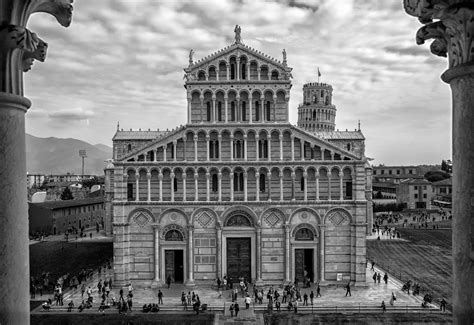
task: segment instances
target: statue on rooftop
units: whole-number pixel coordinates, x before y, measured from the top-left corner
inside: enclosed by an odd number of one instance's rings
[[[235,44],[241,44],[241,27],[238,25],[236,25],[234,30],[235,36]]]
[[[193,63],[193,59],[194,51],[192,48],[189,53],[189,65],[192,65]]]

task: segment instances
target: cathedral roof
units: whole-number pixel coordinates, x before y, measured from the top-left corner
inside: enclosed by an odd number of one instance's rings
[[[113,138],[113,141],[118,140],[152,140],[162,136],[168,133],[170,131],[155,131],[147,130],[149,131],[135,130],[131,130],[127,131],[121,130],[117,130],[117,131]]]
[[[187,72],[193,70],[219,57],[227,54],[235,50],[239,49],[243,51],[251,54],[265,61],[268,61],[284,70],[290,71],[293,70],[280,61],[268,55],[249,46],[242,43],[234,43],[230,45],[202,58],[191,64],[184,70]]]
[[[319,138],[325,139],[328,140],[365,140],[365,138],[362,133],[361,131],[317,131],[313,132],[310,132]]]

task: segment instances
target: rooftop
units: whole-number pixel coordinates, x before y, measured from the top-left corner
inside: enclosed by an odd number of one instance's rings
[[[85,206],[95,204],[104,203],[104,198],[102,197],[97,197],[93,198],[89,198],[77,200],[68,200],[48,201],[40,203],[28,203],[37,207],[41,207],[47,209],[54,210],[72,207]]]
[[[432,185],[437,186],[452,186],[452,179],[450,178],[442,180],[441,181],[433,182]]]
[[[113,141],[118,140],[152,140],[164,135],[168,133],[170,131],[149,130],[145,131],[139,130],[132,130],[124,131],[122,128],[121,130],[117,130],[113,138]]]
[[[365,138],[362,133],[361,131],[357,130],[355,131],[320,131],[310,132],[320,138],[328,140],[365,140]]]

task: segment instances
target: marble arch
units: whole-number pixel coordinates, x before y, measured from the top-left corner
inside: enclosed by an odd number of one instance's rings
[[[225,225],[229,218],[237,214],[238,213],[245,213],[246,216],[251,218],[250,219],[251,225],[254,226],[260,223],[260,221],[258,217],[255,213],[255,212],[248,208],[248,207],[240,205],[236,205],[236,206],[231,207],[225,211],[222,215],[223,224]]]
[[[294,224],[303,222],[304,223],[308,223],[312,222],[316,224],[321,224],[321,218],[317,211],[311,208],[303,207],[305,208],[300,208],[294,211],[288,219],[289,223]]]
[[[294,227],[291,233],[291,237],[295,237],[296,233],[300,230],[305,228],[310,230],[313,234],[314,238],[314,240],[317,240],[319,236],[319,232],[317,230],[312,224],[306,223],[301,223],[295,226]]]
[[[162,212],[159,218],[159,222],[160,224],[164,224],[166,220],[164,220],[168,217],[169,218],[168,222],[169,224],[174,223],[178,223],[180,219],[185,226],[189,223],[189,219],[187,215],[182,211],[178,209],[174,208],[169,208]]]

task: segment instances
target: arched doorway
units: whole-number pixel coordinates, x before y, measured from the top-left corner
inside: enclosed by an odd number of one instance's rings
[[[317,260],[318,252],[317,245],[318,239],[316,230],[311,225],[303,223],[297,226],[293,231],[293,278],[299,282],[301,287],[307,287],[318,278],[317,265],[318,265]]]

